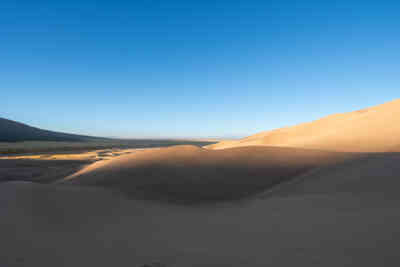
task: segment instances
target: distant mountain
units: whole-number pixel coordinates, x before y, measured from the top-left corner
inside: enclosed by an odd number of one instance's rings
[[[10,120],[2,118],[0,118],[0,142],[8,142],[31,141],[79,141],[102,140],[107,138],[92,137],[87,136],[64,133],[45,130],[29,126],[25,124]]]

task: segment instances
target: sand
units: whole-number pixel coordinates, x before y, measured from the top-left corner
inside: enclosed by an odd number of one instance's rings
[[[398,229],[400,214],[398,210],[400,199],[396,189],[400,187],[398,153],[351,160],[333,167],[329,166],[318,169],[323,177],[316,174],[267,195],[261,195],[257,198],[239,203],[200,207],[168,205],[130,199],[103,189],[76,186],[54,185],[42,185],[17,182],[0,184],[0,243],[3,248],[0,252],[0,266],[144,266],[151,263],[160,263],[164,266],[184,267],[191,266],[345,266],[399,266],[398,249],[400,242],[400,233]]]
[[[51,160],[13,159],[8,160],[0,160],[0,182],[11,181],[27,181],[41,183],[51,183],[59,180],[78,171],[84,167],[91,164],[93,161],[85,160]]]
[[[0,156],[0,182],[5,181],[28,181],[42,183],[50,183],[65,178],[65,177],[75,173],[84,167],[96,161],[106,160],[123,155],[137,152],[143,149],[118,149],[109,149],[89,151],[80,151],[65,153],[46,153],[5,156]]]
[[[210,149],[222,149],[235,147],[252,146],[266,146],[289,147],[347,152],[380,152],[395,151],[400,152],[400,99],[398,99],[381,105],[357,111],[340,114],[335,114],[312,122],[260,133],[240,140],[235,141],[221,142],[214,145],[206,146]]]
[[[317,167],[336,163],[351,157],[359,156],[351,154],[288,148],[266,147],[250,147],[219,150],[209,150],[194,146],[187,145],[158,149],[152,149],[114,158],[110,160],[97,162],[66,178],[62,183],[83,186],[99,186],[117,190],[123,192],[132,197],[137,198],[188,203],[211,202],[226,200],[236,200],[262,191],[274,185]]]
[[[74,266],[181,267],[228,266],[232,267],[265,266],[400,266],[398,248],[400,244],[400,193],[400,165],[399,118],[400,100],[356,112],[335,115],[313,122],[260,134],[238,141],[222,142],[212,147],[179,146],[147,150],[98,161],[56,179],[49,179],[46,184],[17,181],[0,183],[0,266]]]
[[[41,153],[28,154],[20,155],[14,155],[0,156],[0,160],[18,160],[22,159],[35,160],[90,160],[88,161],[106,160],[118,156],[125,154],[134,153],[143,149],[124,149],[114,148],[112,149],[105,149],[89,151],[80,151],[65,153],[53,153],[55,152]]]

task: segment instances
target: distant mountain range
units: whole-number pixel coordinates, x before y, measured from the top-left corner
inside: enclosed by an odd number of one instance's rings
[[[100,140],[104,140],[108,138],[95,137],[80,135],[64,133],[45,130],[27,125],[22,123],[10,120],[4,118],[0,118],[0,142],[8,142],[31,141],[83,141]]]

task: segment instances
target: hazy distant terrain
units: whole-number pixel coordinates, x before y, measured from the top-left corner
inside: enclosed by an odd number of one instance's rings
[[[0,154],[26,153],[68,151],[81,151],[98,149],[117,148],[136,148],[159,147],[176,145],[189,144],[201,146],[214,143],[214,141],[200,140],[168,139],[124,139],[110,138],[94,137],[56,132],[44,130],[6,119],[0,118]]]
[[[28,141],[24,142],[0,142],[0,155],[28,153],[50,152],[54,153],[70,151],[82,151],[103,149],[122,148],[120,149],[137,148],[161,147],[187,144],[199,146],[202,146],[215,143],[215,141],[178,140],[168,139],[164,140],[150,139],[109,139],[111,140],[93,141],[71,142]]]

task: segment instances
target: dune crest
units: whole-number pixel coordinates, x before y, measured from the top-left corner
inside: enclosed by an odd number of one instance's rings
[[[384,104],[369,108],[347,113],[334,114],[312,122],[297,125],[259,133],[240,140],[234,141],[222,142],[212,145],[206,146],[206,148],[215,150],[235,147],[256,146],[293,147],[299,148],[326,150],[344,152],[375,152],[400,151],[400,99],[398,99]]]

